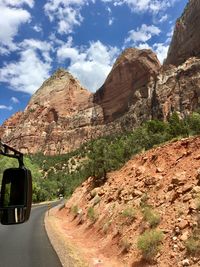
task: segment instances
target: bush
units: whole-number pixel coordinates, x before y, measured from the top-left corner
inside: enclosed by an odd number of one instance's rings
[[[90,220],[93,224],[98,218],[98,216],[93,207],[89,207],[87,212],[87,216]]]
[[[70,211],[72,212],[75,217],[79,214],[78,213],[79,209],[77,205],[74,205],[72,206]]]
[[[189,128],[187,123],[187,119],[184,120],[179,118],[179,116],[175,111],[170,118],[169,121],[169,134],[173,137],[184,136],[188,136],[189,134]]]
[[[195,256],[198,255],[200,255],[200,215],[197,215],[197,224],[195,228],[193,230],[191,235],[187,240],[185,243],[186,248],[188,253]]]
[[[158,252],[159,252],[161,243],[163,239],[163,234],[161,231],[155,230],[151,230],[143,233],[138,239],[137,243],[137,247],[140,251],[141,250],[143,258],[147,260],[150,260],[154,258]]]
[[[148,222],[151,228],[152,227],[156,227],[160,222],[160,215],[156,212],[150,207],[144,207],[142,211],[144,220]]]
[[[128,252],[131,247],[131,243],[128,239],[124,238],[123,238],[120,243],[121,248],[122,246],[122,250],[124,253]]]
[[[198,238],[193,236],[189,238],[188,239],[185,244],[185,246],[187,250],[188,253],[192,255],[196,255],[200,253],[200,238]]]
[[[136,213],[135,209],[131,207],[128,207],[124,209],[121,214],[122,214],[123,217],[131,219],[133,221],[136,217]]]
[[[112,223],[112,220],[107,220],[109,221],[105,222],[102,228],[103,233],[106,234],[108,232],[109,228]]]
[[[195,112],[193,113],[189,116],[187,120],[190,130],[190,134],[193,135],[200,134],[200,114],[197,112]]]

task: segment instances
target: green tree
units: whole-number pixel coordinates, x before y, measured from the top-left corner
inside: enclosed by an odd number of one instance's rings
[[[170,118],[169,121],[169,134],[173,137],[184,136],[188,136],[189,134],[189,129],[187,124],[187,120],[180,119],[178,114],[175,111]]]

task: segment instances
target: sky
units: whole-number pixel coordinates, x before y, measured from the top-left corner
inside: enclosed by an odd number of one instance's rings
[[[94,93],[103,84],[115,61],[125,48],[132,47],[152,49],[157,55],[161,63],[166,57],[176,20],[181,15],[188,0],[0,0],[0,121],[0,125],[15,112],[24,110],[29,101],[31,96],[42,84],[49,77],[59,68],[64,68],[77,78],[84,87]]]

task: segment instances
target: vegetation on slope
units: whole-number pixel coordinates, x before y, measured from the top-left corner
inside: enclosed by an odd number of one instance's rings
[[[24,158],[27,168],[31,169],[33,176],[33,201],[35,202],[54,199],[61,194],[66,197],[68,197],[73,193],[74,189],[90,176],[95,176],[95,186],[105,182],[107,172],[118,169],[122,166],[134,155],[144,150],[148,150],[154,146],[170,140],[200,134],[200,112],[195,112],[184,119],[180,119],[177,113],[174,113],[169,120],[169,122],[164,122],[156,120],[147,121],[143,125],[132,132],[124,133],[120,135],[103,137],[84,144],[77,150],[71,153],[65,155],[49,156],[45,156],[41,154],[33,155]],[[0,160],[0,168],[1,172],[6,168],[14,166],[18,163],[14,160],[2,157]]]

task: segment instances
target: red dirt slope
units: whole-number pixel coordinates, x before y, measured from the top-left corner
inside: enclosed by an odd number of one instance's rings
[[[188,238],[192,236],[192,232],[200,226],[200,219],[198,219],[200,204],[200,137],[184,139],[164,145],[138,155],[124,165],[122,169],[108,174],[108,180],[103,186],[96,188],[92,188],[92,178],[90,178],[77,189],[61,211],[57,212],[64,235],[78,246],[83,248],[82,251],[91,266],[107,266],[112,267],[129,266],[133,267],[140,266],[149,266],[149,263],[145,263],[142,259],[141,253],[137,247],[137,241],[139,236],[152,227],[145,219],[142,210],[141,204],[151,205],[154,213],[160,216],[160,222],[155,228],[162,230],[164,235],[160,251],[155,257],[153,262],[154,266],[164,267],[171,266],[200,266],[200,258],[197,253],[195,256],[187,253],[185,243]],[[130,215],[134,212],[134,216]]]

